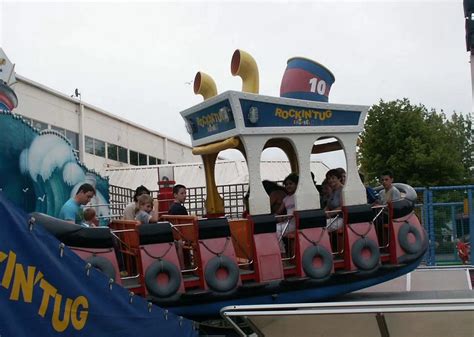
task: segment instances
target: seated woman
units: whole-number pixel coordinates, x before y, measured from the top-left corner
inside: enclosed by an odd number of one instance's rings
[[[321,209],[325,209],[327,205],[329,199],[331,195],[331,187],[330,187],[328,182],[327,179],[324,179],[321,185],[317,185],[317,187],[320,197],[320,207]]]
[[[299,178],[296,173],[291,173],[284,179],[283,183],[285,187],[287,194],[284,198],[282,203],[276,214],[281,215],[285,214],[288,215],[293,215],[295,208],[295,200],[294,195],[296,191],[298,183]],[[277,223],[277,234],[279,239],[287,234],[295,231],[295,221],[293,217],[292,217],[284,221]],[[280,249],[284,254],[285,248],[282,241],[280,241]]]
[[[330,169],[326,174],[326,178],[331,191],[329,198],[327,202],[325,210],[328,211],[337,211],[342,209],[342,200],[343,178],[341,172],[336,169]],[[343,220],[341,216],[334,219],[339,213],[333,213],[329,212],[327,216],[328,231],[335,231],[343,227]]]
[[[138,197],[144,194],[149,195],[150,195],[150,191],[144,186],[142,185],[138,187],[137,188],[133,197],[133,201],[128,204],[125,208],[123,212],[123,220],[134,220],[138,207]]]
[[[285,188],[279,185],[275,182],[268,180],[263,180],[262,183],[264,188],[266,192],[269,197],[270,205],[270,212],[273,214],[277,214],[277,212],[280,208],[283,203],[283,199],[285,198],[287,194]],[[250,191],[249,189],[243,197],[244,209],[245,207],[242,217],[246,218],[249,213],[249,203]]]
[[[267,180],[263,180],[262,183],[264,187],[265,190],[269,196],[270,202],[270,209],[272,214],[276,214],[277,212],[280,208],[283,203],[283,199],[287,196],[287,193],[285,188],[272,181]]]

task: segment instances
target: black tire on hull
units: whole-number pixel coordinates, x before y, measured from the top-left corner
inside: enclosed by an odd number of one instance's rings
[[[90,263],[93,267],[105,274],[109,279],[113,279],[115,282],[115,270],[111,262],[105,258],[101,256],[92,256],[88,258],[87,257],[86,262]]]
[[[354,243],[352,247],[351,252],[352,259],[355,265],[360,269],[366,271],[374,269],[379,264],[380,254],[378,245],[374,241],[370,239],[364,238],[360,238]],[[368,258],[364,257],[362,253],[366,249],[370,251],[370,255]]]
[[[228,257],[223,255],[221,256],[215,256],[207,263],[204,274],[207,285],[213,290],[217,292],[227,292],[233,290],[237,286],[240,276],[239,269],[236,263]],[[219,269],[226,269],[228,276],[224,279],[219,279],[216,274]]]
[[[157,297],[164,298],[174,295],[178,290],[180,286],[181,281],[181,277],[180,272],[177,267],[173,264],[165,260],[160,259],[152,263],[148,268],[145,273],[145,284],[149,292],[153,295]],[[164,285],[157,283],[157,277],[162,273],[167,274],[168,278],[168,283]]]
[[[312,279],[321,279],[327,277],[331,272],[333,264],[333,258],[331,253],[327,249],[320,245],[314,245],[309,247],[304,251],[302,259],[302,264],[304,272]],[[322,262],[322,266],[317,267],[313,265],[313,260],[316,258],[320,258]]]
[[[400,245],[403,250],[409,254],[416,254],[420,252],[422,248],[422,239],[420,231],[413,225],[407,222],[405,222],[400,228],[398,235],[398,240]],[[415,239],[414,243],[409,241],[409,234],[412,234]]]

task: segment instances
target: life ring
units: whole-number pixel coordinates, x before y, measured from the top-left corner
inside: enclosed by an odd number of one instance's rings
[[[379,247],[373,240],[365,238],[360,238],[352,245],[351,254],[352,259],[355,265],[360,269],[365,271],[374,269],[378,265],[380,257]],[[368,250],[370,255],[368,256],[362,253],[366,250]]]
[[[215,256],[207,263],[204,274],[207,285],[213,290],[219,292],[225,292],[229,291],[233,289],[237,286],[240,274],[239,269],[236,263],[228,257],[222,255],[220,256]],[[219,278],[217,274],[220,269],[224,269],[226,274],[224,278]]]
[[[394,183],[393,185],[402,193],[404,194],[403,198],[408,200],[414,204],[417,201],[418,197],[418,196],[415,190],[412,186],[402,183]]]
[[[149,292],[153,295],[157,297],[165,298],[175,294],[178,290],[180,286],[181,282],[181,277],[180,272],[176,266],[172,263],[162,259],[160,259],[153,262],[147,269],[145,273],[145,284]],[[160,274],[167,274],[168,279],[166,284],[162,283],[157,280]]]
[[[320,245],[314,245],[309,247],[304,251],[302,259],[302,263],[303,269],[306,274],[313,279],[321,279],[327,277],[330,273],[332,269],[333,263],[333,257],[331,253],[324,247]],[[315,266],[313,262],[315,258],[319,258],[321,261],[321,266]]]
[[[104,257],[100,256],[97,256],[93,255],[86,259],[85,261],[89,263],[95,268],[105,274],[109,279],[113,279],[115,282],[115,270],[111,262]]]
[[[417,227],[407,222],[405,222],[400,228],[398,234],[398,240],[400,245],[403,250],[409,254],[416,254],[420,252],[422,248],[422,239],[421,234]],[[416,239],[412,243],[409,239],[410,233]]]

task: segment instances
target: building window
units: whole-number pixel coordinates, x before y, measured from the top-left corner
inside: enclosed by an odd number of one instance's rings
[[[55,131],[56,131],[64,136],[65,136],[65,129],[51,125],[51,129]]]
[[[119,146],[118,147],[118,161],[122,162],[123,163],[128,163],[128,150],[126,148]]]
[[[130,149],[130,163],[131,165],[135,165],[138,166],[138,153],[134,151],[131,151]]]
[[[22,116],[23,120],[29,125],[31,126],[32,125],[32,121],[31,119],[24,116]]]
[[[94,151],[96,156],[104,157],[105,159],[105,142],[95,139],[94,140]]]
[[[158,165],[162,164],[163,161],[160,159],[152,156],[148,156],[148,160],[149,164],[147,165]]]
[[[118,161],[118,149],[117,145],[111,144],[107,144],[107,158],[116,161]]]
[[[66,137],[70,142],[74,150],[79,150],[79,134],[75,132],[67,130],[65,130],[65,135]]]
[[[147,155],[140,153],[139,154],[139,165],[142,166],[146,166],[148,164],[147,161]]]
[[[87,136],[85,136],[85,152],[90,154],[94,154],[94,139]]]
[[[63,128],[52,125],[51,126],[51,130],[53,130],[61,134],[69,140],[73,149],[78,151],[79,149],[79,134],[72,131],[67,130]]]
[[[152,156],[150,156],[148,157],[149,165],[157,165],[157,158]]]
[[[85,151],[88,153],[96,155],[96,156],[105,157],[105,142],[86,136],[85,137]]]
[[[48,129],[48,124],[32,119],[31,122],[32,120],[32,126],[35,128],[39,129],[40,131],[43,130]]]

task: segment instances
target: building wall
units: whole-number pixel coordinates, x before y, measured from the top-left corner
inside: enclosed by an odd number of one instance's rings
[[[149,165],[173,163],[188,163],[200,161],[200,157],[192,155],[190,146],[177,140],[171,139],[159,133],[126,120],[86,103],[73,98],[16,74],[17,81],[12,87],[18,96],[19,106],[13,111],[32,121],[33,125],[41,129],[45,128],[54,129],[66,135],[71,141],[82,161],[91,169],[104,173],[106,168],[115,167],[140,166],[140,161],[136,162],[132,158],[141,159],[141,165]],[[81,111],[83,112],[82,129],[81,125]],[[122,157],[126,152],[126,160]],[[119,160],[119,152],[122,156]],[[119,151],[116,146],[121,147]],[[118,153],[114,157],[113,153]]]

